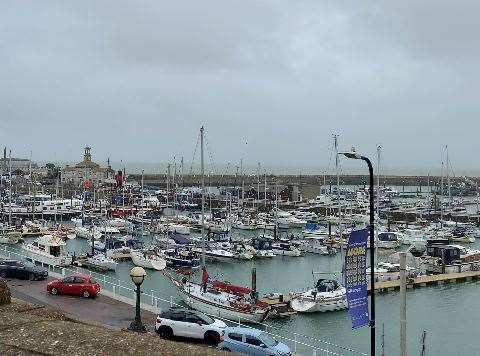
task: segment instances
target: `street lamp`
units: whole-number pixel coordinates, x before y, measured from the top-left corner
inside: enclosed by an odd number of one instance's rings
[[[135,319],[128,328],[129,330],[139,332],[146,332],[146,327],[141,323],[140,304],[140,287],[143,282],[146,275],[145,270],[141,267],[133,267],[130,272],[130,276],[133,282],[136,286],[136,310]]]
[[[373,167],[370,159],[355,152],[346,152],[340,153],[346,157],[352,159],[359,159],[364,161],[367,163],[369,171],[369,190],[370,188],[369,201],[370,219],[369,230],[370,242],[369,240],[370,248],[370,287],[371,305],[370,320],[371,352],[371,356],[375,356],[375,286],[374,263],[374,251],[375,247],[374,242],[374,196],[373,185],[374,181],[373,172]]]

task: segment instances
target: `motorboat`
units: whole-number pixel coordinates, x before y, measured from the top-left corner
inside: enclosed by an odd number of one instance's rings
[[[172,268],[177,268],[186,267],[194,269],[199,267],[201,262],[198,254],[194,252],[187,249],[183,249],[179,248],[180,249],[171,249],[161,250],[160,254],[163,255],[167,263],[167,267]]]
[[[37,238],[31,243],[23,244],[22,247],[29,260],[36,261],[55,266],[67,266],[72,264],[72,256],[67,251],[65,242],[57,235],[44,235]]]
[[[157,255],[154,251],[150,250],[131,250],[130,255],[133,263],[137,266],[149,269],[160,271],[166,268],[167,264],[166,259]]]
[[[476,239],[475,237],[475,233],[474,232],[470,232],[467,228],[458,226],[453,229],[451,233],[451,236],[449,237],[450,241],[460,243],[474,243]]]
[[[276,243],[272,243],[271,247],[273,252],[275,255],[286,256],[297,257],[302,256],[302,251],[293,244],[290,242],[278,242]]]
[[[252,231],[257,229],[258,228],[256,224],[256,223],[240,220],[236,220],[231,223],[232,228],[242,230],[247,230]]]
[[[18,243],[21,239],[22,237],[22,233],[18,231],[16,231],[13,227],[0,224],[0,244],[14,244]]]
[[[115,218],[108,220],[107,223],[108,226],[113,227],[121,231],[125,231],[131,229],[132,227],[132,223],[125,219],[118,218]]]
[[[94,266],[99,266],[97,267],[103,268],[114,271],[116,270],[118,264],[114,259],[106,257],[104,254],[95,254],[94,256],[88,257],[87,257],[86,261],[90,264]]]
[[[401,245],[403,240],[402,236],[403,236],[401,233],[397,232],[379,232],[377,236],[377,241],[375,241],[377,247],[383,249],[393,249],[397,248]]]
[[[167,233],[170,233],[184,235],[189,235],[190,233],[190,229],[188,226],[181,224],[168,224],[166,225]]]
[[[323,238],[318,238],[314,236],[304,236],[302,240],[300,241],[298,246],[301,251],[314,254],[327,255],[335,253],[335,249],[325,245],[325,242]]]
[[[279,228],[287,229],[292,228],[302,228],[307,224],[307,220],[300,219],[287,212],[286,212],[279,210],[275,210],[273,213],[275,217],[275,220]]]
[[[426,238],[428,234],[425,231],[417,229],[405,229],[401,232],[403,232],[403,242],[401,242],[405,245],[409,245],[421,243],[425,244],[426,242]]]
[[[400,279],[400,264],[396,263],[383,262],[379,262],[374,268],[375,282],[380,282],[396,280]],[[406,278],[414,278],[419,275],[419,271],[416,269],[406,265]],[[367,271],[367,280],[370,280],[370,268],[367,268],[366,273]]]
[[[310,211],[296,210],[297,211],[292,211],[291,214],[295,217],[301,220],[311,221],[315,221],[319,218],[318,217],[315,213]]]
[[[92,228],[88,228],[84,226],[75,226],[74,230],[76,237],[82,238],[90,240],[93,236],[97,240],[101,238],[102,234],[99,230],[96,230]]]
[[[337,281],[328,279],[319,279],[314,288],[293,296],[290,303],[292,309],[297,312],[301,313],[324,312],[346,309],[348,307],[346,297],[346,291],[345,287],[341,286]]]
[[[217,248],[207,248],[205,251],[205,258],[210,261],[215,262],[232,262],[238,259],[235,254],[235,253],[228,250]],[[202,249],[200,248],[193,248],[192,250],[197,253],[202,253]]]
[[[261,238],[253,238],[251,241],[250,245],[252,249],[250,251],[255,258],[271,258],[275,256],[275,253],[273,252],[272,245],[272,241],[271,239]]]

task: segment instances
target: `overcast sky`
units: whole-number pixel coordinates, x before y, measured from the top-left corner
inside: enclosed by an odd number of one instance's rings
[[[182,155],[191,163],[200,126],[205,125],[209,149],[208,160],[236,165],[242,156],[248,166],[260,161],[267,166],[328,167],[333,133],[339,134],[340,146],[374,155],[378,143],[383,146],[384,166],[393,170],[425,172],[439,170],[443,146],[448,144],[453,168],[457,172],[477,170],[476,154],[480,151],[480,103],[479,99],[480,5],[479,1],[322,1],[318,0],[118,1],[37,1],[4,0],[0,4],[0,145],[10,147],[15,155],[28,156],[31,149],[36,160],[78,161],[86,144],[92,145],[94,158],[102,163],[108,156],[114,161],[163,162]],[[347,170],[358,166],[352,162],[345,166]]]

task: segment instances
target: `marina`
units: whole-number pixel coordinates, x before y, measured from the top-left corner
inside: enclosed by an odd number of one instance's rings
[[[442,356],[479,354],[480,288],[480,173],[474,153],[479,152],[478,55],[479,3],[282,1],[126,2],[46,2],[0,4],[0,42],[6,55],[0,57],[0,75],[3,83],[0,100],[0,355],[39,354],[52,356],[77,355],[213,356],[227,353],[257,356]]]
[[[245,191],[252,188],[229,187],[217,188],[214,194],[199,190],[194,194],[184,194],[194,188],[171,188],[168,175],[165,188],[146,187],[143,180],[124,179],[100,193],[85,188],[83,194],[72,198],[83,202],[79,210],[66,213],[44,216],[43,220],[31,220],[32,214],[23,215],[10,208],[8,195],[3,204],[4,236],[18,230],[22,240],[5,240],[4,257],[15,255],[61,271],[71,265],[97,274],[107,295],[127,301],[130,296],[119,293],[129,282],[129,269],[139,265],[148,270],[144,288],[150,292],[142,297],[143,308],[155,312],[173,303],[183,303],[192,308],[233,323],[256,324],[285,341],[300,354],[310,354],[315,351],[336,354],[366,354],[360,331],[352,336],[349,332],[343,273],[346,242],[351,231],[365,227],[368,221],[366,208],[368,196],[362,186],[338,186],[331,190],[319,187],[321,196],[293,201],[292,196],[279,194],[277,179],[272,176],[274,192],[270,196],[258,189],[254,197],[245,198]],[[450,207],[441,205],[443,221],[428,221],[432,216],[416,215],[413,221],[395,219],[395,207],[407,204],[421,211],[433,192],[414,198],[403,198],[395,188],[389,188],[379,200],[375,240],[375,288],[379,310],[389,308],[390,299],[400,287],[397,251],[408,251],[409,261],[407,284],[409,309],[424,308],[424,301],[417,293],[425,293],[434,297],[446,287],[461,290],[474,288],[480,273],[480,250],[475,249],[480,231],[476,225],[453,220],[447,212]],[[432,324],[428,330],[433,340],[441,335],[440,331]],[[396,345],[387,343],[384,350],[396,352]],[[386,332],[391,333],[397,326],[387,322]],[[42,198],[40,204],[48,205],[49,199]],[[21,211],[21,198],[15,202]],[[423,331],[420,325],[415,328],[418,334]],[[197,206],[185,211],[182,206]],[[465,203],[465,212],[473,206]],[[428,347],[435,350],[433,341]],[[419,346],[411,344],[412,351]],[[202,198],[205,209],[201,212]]]

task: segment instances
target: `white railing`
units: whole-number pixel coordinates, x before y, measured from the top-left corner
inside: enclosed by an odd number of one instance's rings
[[[301,355],[299,348],[305,349],[309,349],[312,355],[343,355],[347,354],[364,355],[368,354],[350,348],[302,334],[293,332],[288,335],[276,333],[277,328],[264,323],[255,323],[264,328],[264,332],[293,346],[293,354],[297,355]],[[119,279],[78,267],[71,266],[65,267],[55,266],[37,261],[42,267],[47,268],[50,274],[55,277],[60,277],[79,272],[87,274],[93,277],[102,286],[101,293],[107,296],[131,305],[135,305],[136,296],[134,287]],[[185,307],[184,305],[174,302],[173,296],[164,299],[157,291],[151,290],[150,293],[142,292],[142,300],[141,305],[142,309],[147,310],[153,313],[159,313],[161,310],[158,305]],[[20,259],[31,258],[17,250],[11,248],[7,245],[0,246],[0,254],[8,258]],[[216,319],[220,319],[231,325],[233,321],[221,318],[216,315],[209,315]],[[251,327],[251,325],[242,324],[240,319],[234,325],[245,327]]]

